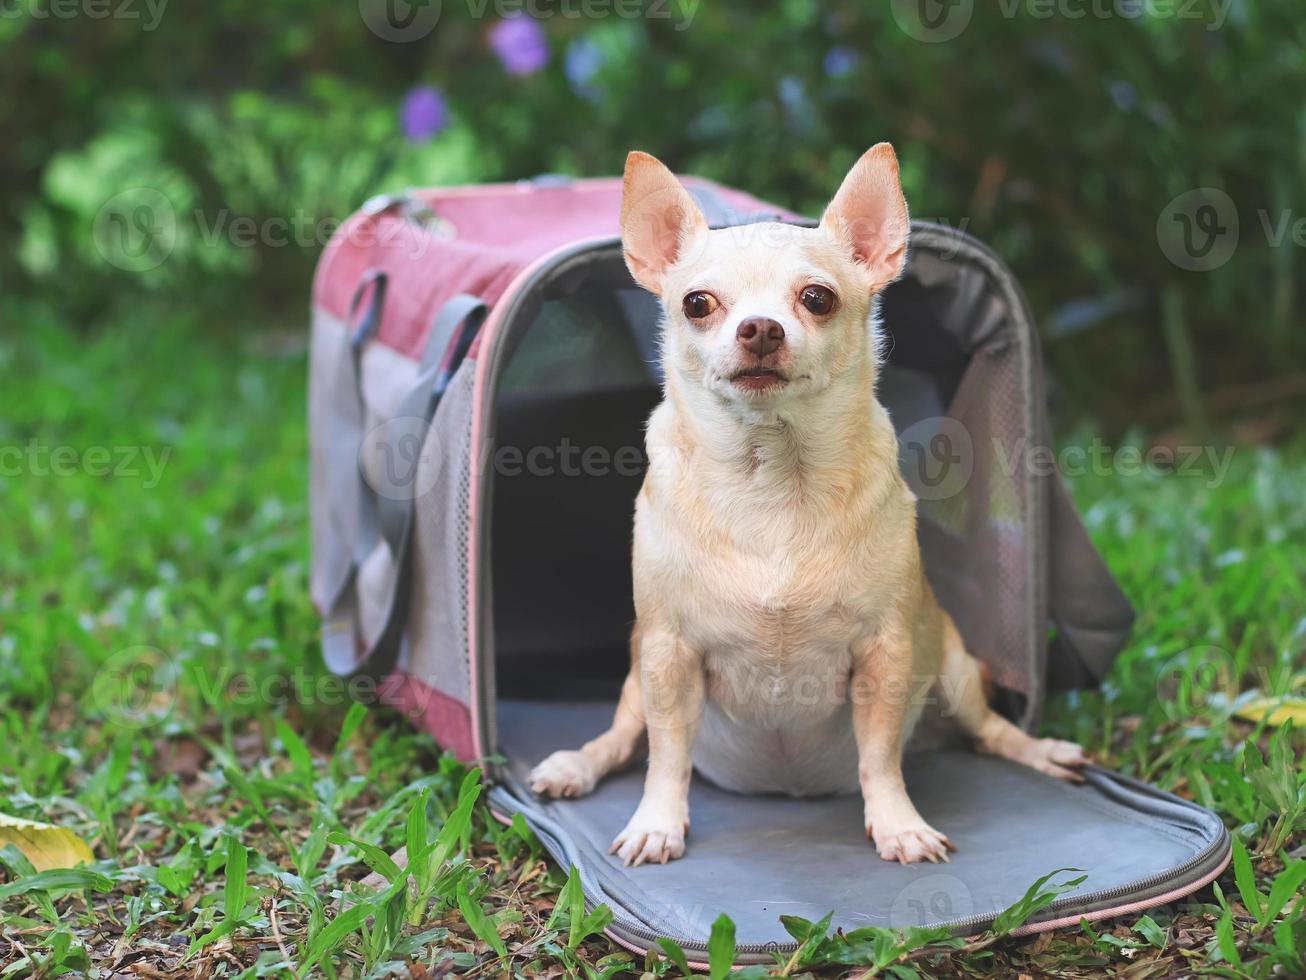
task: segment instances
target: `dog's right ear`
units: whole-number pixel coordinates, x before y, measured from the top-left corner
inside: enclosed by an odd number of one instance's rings
[[[666,166],[648,153],[633,150],[627,157],[624,174],[621,225],[624,258],[631,274],[638,283],[655,294],[661,294],[665,273],[683,253],[684,249],[708,229],[708,223],[690,195]]]
[[[900,184],[898,162],[892,146],[887,143],[879,143],[864,153],[850,171],[822,217],[821,226],[844,243],[859,266],[866,272],[870,292],[877,292],[900,276],[905,266],[910,225],[907,207]]]

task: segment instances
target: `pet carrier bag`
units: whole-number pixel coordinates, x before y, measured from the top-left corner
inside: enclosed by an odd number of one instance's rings
[[[640,769],[609,777],[583,800],[544,801],[524,787],[529,768],[557,748],[575,748],[607,727],[628,662],[631,514],[642,476],[643,423],[659,399],[658,306],[626,272],[618,235],[621,181],[542,178],[517,184],[419,191],[373,200],[344,224],[321,257],[313,293],[310,395],[313,596],[324,617],[323,652],[330,670],[377,688],[459,758],[484,762],[495,814],[522,813],[560,863],[578,867],[588,902],[613,908],[612,938],[641,951],[665,935],[702,957],[713,920],[724,911],[735,921],[742,963],[794,946],[780,915],[819,919],[833,909],[836,927],[946,925],[962,935],[979,931],[1041,876],[1057,868],[1082,868],[1086,879],[1023,926],[1031,931],[1132,912],[1184,896],[1214,878],[1228,861],[1229,841],[1221,821],[1205,809],[1122,776],[1092,767],[1084,785],[1070,785],[1011,763],[953,747],[911,754],[903,765],[912,798],[923,816],[959,846],[949,865],[900,866],[880,860],[863,836],[861,800],[851,795],[802,800],[730,794],[695,778],[687,856],[666,865],[626,868],[606,851],[640,800]],[[934,590],[998,685],[1000,707],[1026,728],[1037,724],[1045,691],[1101,681],[1126,636],[1133,613],[1091,544],[1062,484],[1046,464],[1048,435],[1036,334],[1018,284],[991,251],[958,231],[917,223],[906,273],[881,298],[889,354],[878,384],[900,433],[903,470],[920,497],[919,541]],[[737,191],[690,177],[685,183],[713,224],[800,219]]]

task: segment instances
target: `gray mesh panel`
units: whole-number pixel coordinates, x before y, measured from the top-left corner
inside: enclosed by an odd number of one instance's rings
[[[903,470],[920,497],[920,537],[927,574],[942,604],[954,616],[970,650],[989,665],[997,683],[1020,697],[1004,704],[1026,725],[1035,724],[1041,702],[1048,627],[1048,496],[1056,488],[1050,472],[1030,467],[1044,441],[1037,341],[1019,290],[999,261],[976,243],[919,226],[911,262],[903,280],[886,293],[882,310],[888,351],[878,390],[903,438]],[[627,582],[631,501],[637,489],[609,479],[518,478],[494,481],[494,644],[484,652],[498,662],[497,683],[528,697],[552,697],[589,680],[599,696],[620,676],[631,612],[624,596],[605,596]],[[619,299],[631,290],[617,246],[567,261],[531,288],[532,301],[507,320],[491,354],[490,387],[497,435],[502,445],[557,445],[564,437],[579,445],[642,442],[640,398],[657,395],[652,371],[641,385],[617,369],[628,360],[647,360],[658,330],[655,310],[626,310]],[[911,464],[912,445],[929,453],[932,437],[959,433],[964,476],[943,492],[924,493]],[[1100,619],[1117,635],[1117,594],[1105,574],[1073,583],[1091,610],[1077,617],[1092,626]],[[592,320],[602,320],[602,342],[554,338],[559,322],[579,338],[594,330]]]
[[[407,668],[420,681],[468,705],[470,701],[467,596],[470,452],[475,362],[468,359],[458,370],[441,402],[427,436],[418,473],[418,486],[424,490],[416,502],[412,560],[412,605],[409,621]]]
[[[919,534],[928,575],[942,605],[951,612],[971,652],[990,665],[999,684],[1027,695],[1031,693],[1030,660],[1027,637],[1031,597],[1027,577],[1031,533],[1023,461],[1029,435],[1025,430],[1023,381],[1016,349],[1010,346],[977,354],[970,362],[946,416],[958,423],[970,443],[954,446],[954,464],[970,470],[958,493],[935,497],[925,492],[919,501]],[[909,463],[905,468],[909,479],[920,479]]]

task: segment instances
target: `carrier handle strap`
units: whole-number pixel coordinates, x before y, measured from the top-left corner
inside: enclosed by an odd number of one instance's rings
[[[778,221],[780,216],[772,212],[742,212],[730,206],[714,187],[696,184],[687,188],[695,200],[711,228],[722,228],[743,225],[761,221]]]
[[[382,270],[373,268],[365,272],[356,288],[351,301],[347,323],[352,325],[357,321],[350,338],[350,351],[360,427],[364,425],[367,413],[363,389],[361,360],[366,344],[378,334],[388,288],[388,274]],[[353,551],[354,567],[342,585],[342,590],[348,590],[353,584],[353,571],[371,553],[378,539],[378,531],[375,508],[366,506],[366,493],[368,488],[364,485],[358,515],[358,528]],[[360,321],[357,314],[366,296],[370,299]]]
[[[488,312],[486,304],[478,298],[467,294],[459,294],[446,302],[437,315],[428,336],[417,380],[397,408],[390,427],[402,444],[391,446],[387,451],[391,457],[410,464],[393,492],[377,492],[378,488],[368,487],[377,503],[380,531],[394,556],[403,546],[421,488],[417,484],[421,452],[425,451],[430,422],[455,373],[464,360]],[[408,451],[404,451],[403,440],[407,440]]]
[[[377,439],[372,450],[380,454],[381,470],[367,480],[360,464],[359,541],[350,577],[326,613],[322,637],[323,657],[329,669],[339,676],[382,679],[394,669],[401,653],[410,604],[411,578],[411,544],[416,502],[422,495],[418,477],[431,421],[458,368],[462,365],[488,313],[488,306],[477,297],[460,294],[443,305],[430,329],[417,379],[389,421],[364,437]],[[392,588],[382,627],[372,645],[364,647],[358,635],[358,570],[380,541],[385,543],[392,563]],[[361,366],[361,352],[356,349],[356,366]],[[361,370],[357,374],[361,406]]]
[[[382,270],[373,268],[364,273],[352,297],[349,309],[347,323],[353,325],[358,316],[358,312],[363,300],[369,293],[370,287],[371,302],[350,338],[351,349],[357,356],[363,345],[377,334],[385,301],[388,285],[388,274]]]

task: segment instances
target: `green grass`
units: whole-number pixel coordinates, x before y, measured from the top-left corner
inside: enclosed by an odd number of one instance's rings
[[[70,827],[92,843],[97,863],[74,873],[35,874],[15,849],[0,850],[0,975],[112,974],[173,975],[522,975],[679,974],[674,957],[645,964],[601,938],[605,909],[585,910],[575,879],[549,862],[521,822],[505,828],[488,818],[476,779],[387,710],[357,710],[317,666],[317,620],[307,597],[305,366],[298,333],[257,338],[172,319],[115,325],[83,338],[24,309],[0,345],[0,791],[0,811]],[[1306,975],[1306,915],[1285,904],[1300,885],[1304,741],[1239,719],[1234,712],[1256,694],[1290,694],[1306,645],[1306,452],[1240,449],[1220,486],[1201,476],[1107,474],[1076,479],[1074,490],[1095,538],[1141,611],[1133,640],[1104,690],[1061,699],[1049,714],[1049,730],[1082,740],[1109,764],[1214,807],[1234,830],[1245,854],[1214,888],[1148,916],[1019,941],[993,934],[964,945],[921,934],[828,935],[828,923],[787,923],[803,945],[771,971],[777,974],[936,976],[1081,975],[1128,969],[1135,978],[1210,972],[1231,976]],[[714,936],[716,976],[733,948],[733,927],[721,921]],[[406,844],[411,864],[400,871],[388,856]]]

